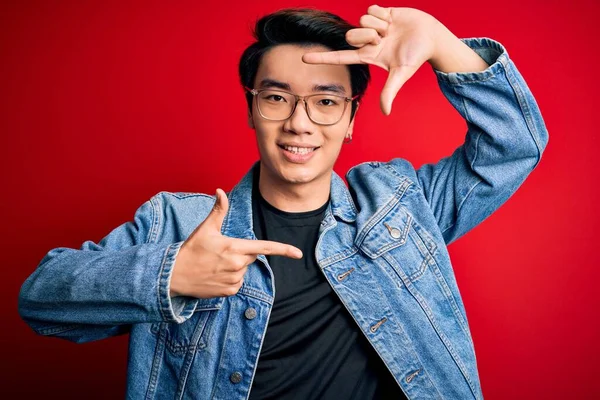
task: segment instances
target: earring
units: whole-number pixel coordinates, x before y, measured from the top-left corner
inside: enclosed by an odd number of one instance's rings
[[[347,144],[352,142],[352,137],[351,135],[346,137],[345,138],[343,143]]]

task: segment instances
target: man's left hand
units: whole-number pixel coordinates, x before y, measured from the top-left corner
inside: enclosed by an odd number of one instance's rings
[[[406,81],[411,78],[421,65],[434,57],[438,35],[448,32],[442,24],[432,16],[420,10],[409,8],[385,8],[375,5],[368,7],[368,13],[360,17],[360,28],[351,29],[346,34],[346,41],[351,45],[359,49],[353,50],[348,50],[306,53],[303,57],[303,61],[310,64],[373,64],[390,72],[381,94],[380,105],[384,115],[390,115],[393,100]]]

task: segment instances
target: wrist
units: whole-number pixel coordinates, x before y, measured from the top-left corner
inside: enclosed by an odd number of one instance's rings
[[[180,278],[182,271],[185,257],[185,253],[184,246],[182,246],[179,251],[177,255],[172,269],[170,278],[169,283],[169,296],[172,297],[183,296],[184,294],[181,287],[182,282]]]
[[[432,68],[438,71],[447,73],[472,72],[478,72],[487,69],[489,66],[479,55],[456,36],[442,24],[438,22],[434,31],[434,38],[435,48],[432,56],[428,61]]]

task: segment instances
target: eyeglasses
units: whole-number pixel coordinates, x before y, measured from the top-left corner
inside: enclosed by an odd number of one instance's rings
[[[265,89],[258,90],[245,87],[257,100],[257,107],[260,114],[264,119],[275,121],[281,121],[290,118],[293,114],[299,100],[304,102],[306,111],[310,120],[316,124],[321,125],[333,125],[337,123],[342,119],[348,103],[358,98],[358,95],[351,98],[333,94],[319,93],[306,96],[300,96],[293,93],[281,90]]]

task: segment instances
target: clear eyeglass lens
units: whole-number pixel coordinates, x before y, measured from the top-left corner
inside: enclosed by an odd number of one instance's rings
[[[345,98],[338,96],[326,94],[317,94],[306,97],[309,117],[316,123],[323,124],[332,124],[340,120],[345,109]],[[285,92],[273,90],[267,90],[259,93],[258,98],[258,102],[259,110],[265,118],[273,120],[284,120],[290,117],[296,100],[295,96]]]

